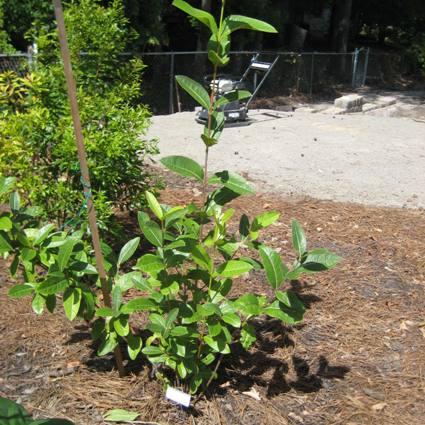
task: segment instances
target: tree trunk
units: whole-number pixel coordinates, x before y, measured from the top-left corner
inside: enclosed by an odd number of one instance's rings
[[[331,42],[332,50],[341,53],[347,53],[349,34],[351,13],[352,7],[352,0],[335,0],[332,19],[332,33]]]
[[[347,53],[349,36],[351,14],[352,8],[352,0],[335,0],[332,17],[332,23],[331,44],[332,50],[341,53]],[[346,55],[335,57],[336,61],[334,70],[344,75],[347,71],[347,59]]]

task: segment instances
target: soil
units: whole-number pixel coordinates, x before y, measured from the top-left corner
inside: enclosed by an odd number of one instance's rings
[[[36,417],[66,417],[81,425],[104,425],[102,416],[108,409],[121,408],[140,412],[139,423],[186,425],[257,425],[294,424],[317,425],[334,424],[347,425],[380,424],[409,425],[422,424],[425,416],[424,390],[425,350],[425,266],[423,254],[425,247],[425,213],[415,209],[381,208],[309,199],[282,198],[270,195],[258,195],[233,201],[236,212],[235,222],[243,212],[252,216],[266,210],[281,211],[281,219],[264,234],[265,243],[282,250],[281,255],[290,261],[290,219],[296,216],[305,228],[310,246],[327,247],[343,257],[343,261],[335,270],[292,283],[292,287],[308,308],[305,321],[300,325],[287,327],[274,320],[261,320],[256,323],[259,339],[247,354],[235,348],[235,354],[227,357],[219,369],[219,379],[194,407],[184,410],[164,400],[161,385],[150,378],[149,366],[143,361],[127,363],[128,376],[120,380],[109,356],[97,358],[85,323],[68,323],[62,311],[37,317],[31,310],[29,299],[9,300],[6,294],[11,284],[4,261],[0,265],[0,309],[2,313],[0,363],[0,395],[22,402]],[[162,202],[181,204],[202,199],[199,188],[174,178],[162,195]],[[237,292],[271,293],[263,274],[256,273],[236,283]]]

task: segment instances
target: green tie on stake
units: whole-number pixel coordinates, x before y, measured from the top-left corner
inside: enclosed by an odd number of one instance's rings
[[[67,86],[67,90],[70,103],[75,135],[80,167],[82,179],[82,183],[87,206],[89,226],[91,231],[92,241],[96,262],[96,266],[101,284],[104,305],[111,308],[111,299],[108,284],[108,278],[104,267],[103,256],[100,245],[100,238],[97,224],[96,211],[92,200],[90,179],[79,111],[77,100],[76,85],[73,74],[67,37],[61,0],[53,0],[63,63]],[[115,359],[118,370],[121,377],[125,375],[121,351],[118,345],[114,350]]]

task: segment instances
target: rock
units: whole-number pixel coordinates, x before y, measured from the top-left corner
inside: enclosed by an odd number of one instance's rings
[[[343,96],[339,98],[335,99],[334,104],[335,107],[343,110],[346,112],[361,112],[363,107],[364,101],[364,97],[356,94],[350,94],[352,95]]]

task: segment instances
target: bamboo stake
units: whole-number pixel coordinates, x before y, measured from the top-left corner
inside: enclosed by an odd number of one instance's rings
[[[91,195],[91,188],[89,172],[79,111],[77,100],[76,85],[73,74],[68,43],[61,0],[53,0],[61,51],[69,98],[79,160],[83,186],[84,194],[87,204],[89,226],[91,232],[93,248],[95,253],[96,265],[101,283],[101,288],[103,296],[103,302],[106,307],[111,307],[111,299],[110,295],[107,275],[104,266],[103,255],[101,249],[99,233],[97,223],[96,212]],[[121,350],[118,345],[114,351],[115,359],[118,370],[121,377],[125,375]]]

